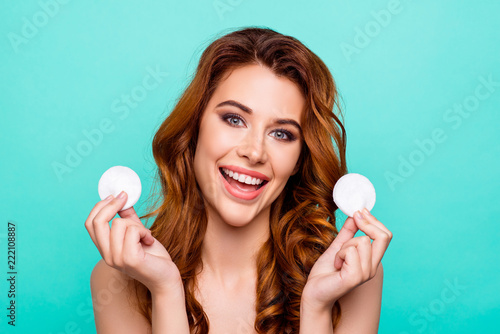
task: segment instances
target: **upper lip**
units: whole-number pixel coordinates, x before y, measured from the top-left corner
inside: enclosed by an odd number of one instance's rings
[[[225,168],[233,171],[234,172],[240,173],[253,177],[260,179],[264,181],[268,181],[271,179],[270,178],[263,174],[258,172],[246,169],[242,167],[231,165],[223,165],[218,167],[223,168]]]

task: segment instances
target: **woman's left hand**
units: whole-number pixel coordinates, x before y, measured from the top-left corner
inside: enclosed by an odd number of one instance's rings
[[[354,215],[354,219],[349,216],[335,239],[325,252],[319,257],[311,270],[302,295],[302,302],[317,310],[331,310],[335,301],[353,289],[374,277],[383,256],[392,238],[392,233],[368,211],[364,209]],[[367,234],[359,237],[354,237],[358,229]],[[362,216],[358,216],[361,211]]]

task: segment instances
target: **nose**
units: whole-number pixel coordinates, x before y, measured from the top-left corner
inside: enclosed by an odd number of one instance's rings
[[[267,161],[268,157],[263,136],[256,134],[252,131],[249,131],[248,133],[238,146],[237,148],[237,152],[240,157],[247,158],[251,164],[264,163]]]

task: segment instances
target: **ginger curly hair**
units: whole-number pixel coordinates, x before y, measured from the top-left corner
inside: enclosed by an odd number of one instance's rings
[[[154,237],[164,245],[181,274],[185,290],[186,306],[191,332],[202,334],[209,332],[209,321],[201,305],[195,298],[196,275],[201,261],[201,250],[207,223],[207,218],[202,193],[195,179],[193,163],[201,117],[210,98],[227,71],[250,64],[260,64],[269,68],[278,76],[286,77],[298,85],[306,99],[306,108],[301,121],[303,129],[303,148],[299,158],[300,168],[299,172],[291,176],[282,192],[271,206],[270,223],[270,236],[258,252],[257,262],[256,317],[254,327],[258,333],[295,333],[299,331],[301,295],[309,273],[316,260],[326,249],[338,234],[335,222],[336,206],[332,199],[332,189],[339,178],[347,172],[345,155],[346,145],[346,131],[339,118],[341,114],[336,86],[330,71],[321,59],[295,38],[281,34],[269,28],[247,27],[227,34],[215,40],[204,50],[192,80],[169,115],[160,126],[155,135],[152,143],[153,155],[158,167],[157,175],[161,188],[151,209],[156,208],[140,218],[156,217],[150,228]],[[151,322],[152,306],[150,293],[139,281],[133,280],[142,314]],[[334,328],[338,324],[341,314],[338,300],[332,310]]]

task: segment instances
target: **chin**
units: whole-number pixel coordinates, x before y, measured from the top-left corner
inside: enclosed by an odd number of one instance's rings
[[[234,227],[243,227],[249,225],[255,217],[255,215],[251,215],[247,213],[243,213],[243,215],[241,211],[239,213],[237,212],[232,213],[230,212],[224,212],[220,214],[220,215],[222,219],[226,224],[231,226]]]

